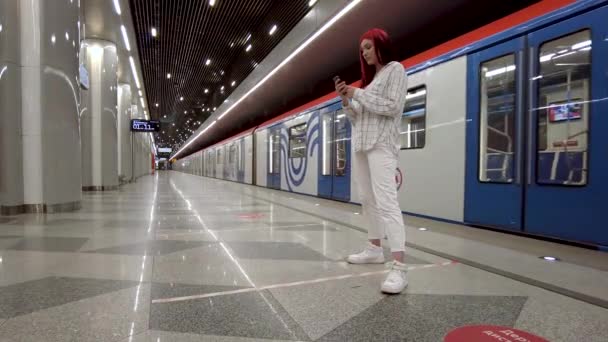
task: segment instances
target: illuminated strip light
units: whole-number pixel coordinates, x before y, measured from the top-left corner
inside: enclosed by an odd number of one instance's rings
[[[485,77],[487,78],[492,77],[515,70],[517,66],[513,65],[509,65],[509,66],[492,70],[485,73]]]
[[[575,50],[589,46],[593,43],[592,42],[591,40],[587,40],[573,45],[572,48],[572,50]]]
[[[119,2],[119,0],[115,0],[113,1],[114,5],[115,12],[119,15],[121,15],[121,10]]]
[[[427,94],[426,90],[422,90],[414,93],[410,93],[406,95],[406,100],[423,96]]]
[[[143,97],[140,97],[140,101],[143,108],[146,108],[145,103]]]
[[[363,0],[354,0],[342,10],[306,41],[301,45],[291,54],[273,70],[267,75],[243,96],[238,100],[217,119],[220,120],[239,104],[241,102],[262,85],[271,77],[290,61],[319,36],[324,32],[336,22],[343,16],[351,10],[359,3]]]
[[[127,50],[127,51],[131,51],[131,49],[127,33],[126,29],[124,25],[121,25],[121,31],[124,43]]]
[[[138,77],[137,71],[136,69],[134,60],[132,56],[129,56],[129,60],[133,76],[134,77],[137,88],[140,89],[141,87]]]
[[[561,54],[559,54],[559,55],[552,58],[554,60],[567,56],[577,53],[577,51],[572,51],[567,53]]]
[[[548,54],[540,57],[540,62],[543,63],[551,60],[555,55],[554,53],[550,53],[552,54]]]
[[[243,96],[224,112],[217,120],[220,120],[258,88],[290,61],[315,40],[319,36],[328,29],[342,17],[350,11],[363,0],[353,0],[329,21],[316,32],[293,52],[282,62],[259,82]],[[180,153],[203,133],[204,131],[200,133],[192,140],[178,151],[173,158],[176,158]],[[204,130],[209,129],[210,126]]]

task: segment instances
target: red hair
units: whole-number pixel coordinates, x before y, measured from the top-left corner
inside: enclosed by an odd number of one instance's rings
[[[372,41],[374,46],[378,62],[383,65],[385,65],[395,60],[393,55],[392,44],[388,33],[381,29],[375,28],[368,31],[361,36],[359,43],[361,44],[363,40],[368,39]],[[363,56],[361,50],[359,54],[360,55],[362,88],[365,88],[368,84],[372,82],[376,72],[376,69],[374,65],[368,65]]]

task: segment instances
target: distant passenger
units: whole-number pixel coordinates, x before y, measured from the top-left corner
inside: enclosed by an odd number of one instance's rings
[[[334,78],[336,90],[342,99],[342,104],[353,127],[352,139],[355,151],[354,166],[357,171],[357,181],[363,207],[363,214],[369,222],[368,238],[370,243],[362,252],[348,256],[347,261],[354,264],[365,264],[384,263],[385,259],[381,245],[381,239],[387,236],[392,254],[391,270],[381,287],[382,292],[393,294],[401,293],[407,285],[406,268],[404,263],[405,239],[405,229],[401,210],[398,202],[395,175],[400,147],[400,123],[406,99],[407,89],[407,77],[403,65],[394,60],[390,39],[387,33],[380,29],[371,29],[360,38],[360,57],[362,77],[361,89],[348,86],[337,77]]]

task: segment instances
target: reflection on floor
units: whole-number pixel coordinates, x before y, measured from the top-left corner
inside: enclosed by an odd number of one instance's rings
[[[410,284],[405,293],[397,296],[383,296],[378,288],[386,273],[384,265],[348,265],[343,260],[345,255],[360,248],[365,242],[365,234],[350,227],[325,220],[316,215],[274,204],[269,197],[260,198],[240,185],[170,172],[161,172],[113,192],[85,194],[82,211],[44,216],[27,215],[5,218],[0,223],[0,341],[265,341],[442,341],[447,333],[458,327],[481,324],[507,326],[527,331],[551,341],[604,341],[608,310],[603,308],[412,248],[407,250]]]

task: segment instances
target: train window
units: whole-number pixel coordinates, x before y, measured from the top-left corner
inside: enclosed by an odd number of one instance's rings
[[[539,74],[533,79],[538,81],[538,120],[537,124],[538,134],[536,166],[538,183],[569,186],[582,186],[587,184],[590,106],[591,53],[592,45],[590,30],[584,30],[558,39],[546,42],[539,49]]]
[[[406,103],[401,121],[401,149],[411,149],[422,148],[425,146],[426,130],[426,96],[427,92],[425,86],[419,86],[408,90],[406,98]]]
[[[289,158],[306,158],[306,144],[307,140],[306,138],[307,128],[307,124],[303,123],[293,127],[289,128]]]
[[[224,154],[223,147],[222,149],[221,147],[217,149],[217,163],[220,164],[224,164]]]
[[[344,112],[341,110],[336,113],[335,126],[335,153],[336,158],[335,163],[335,176],[345,176],[346,174],[347,159],[348,121]]]
[[[327,113],[322,115],[322,176],[331,176],[332,172],[331,150],[333,137],[333,129],[332,125],[333,117],[333,113]]]
[[[273,131],[269,135],[269,174],[276,174],[280,173],[280,130]]]
[[[236,161],[237,149],[237,148],[235,144],[231,144],[229,148],[229,163],[232,164]]]
[[[243,164],[242,147],[240,139],[236,144],[237,152],[236,151],[237,165],[237,169],[239,172],[243,169],[242,164]]]
[[[516,72],[515,55],[511,54],[487,61],[481,65],[480,76],[480,139],[479,162],[479,178],[480,182],[501,183],[512,183],[514,171],[513,165],[515,146],[516,84]]]

